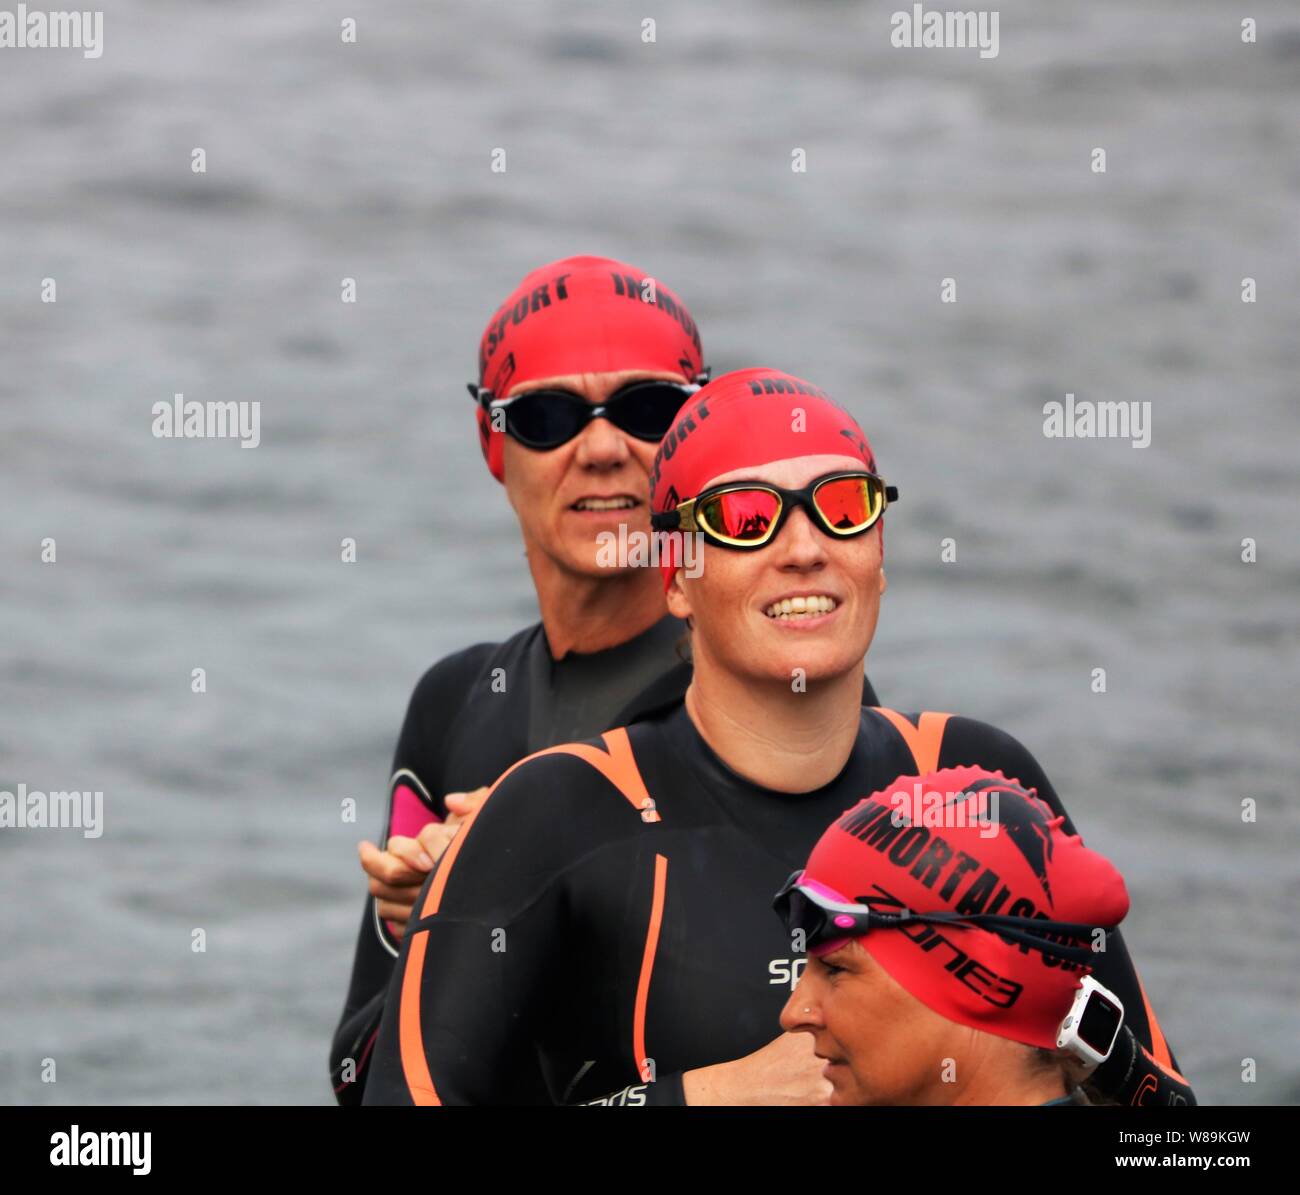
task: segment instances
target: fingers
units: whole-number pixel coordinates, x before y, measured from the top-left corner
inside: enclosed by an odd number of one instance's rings
[[[414,869],[390,850],[381,850],[370,841],[363,841],[357,847],[362,868],[369,877],[390,885],[422,885],[427,869]],[[389,846],[400,840],[392,839]],[[406,839],[407,844],[415,840]]]
[[[422,828],[416,840],[422,851],[431,861],[430,868],[443,854],[459,829],[460,819],[450,819],[446,823],[432,823]]]
[[[415,840],[396,836],[388,841],[389,851],[379,851],[367,842],[362,847],[370,847],[370,855],[363,854],[363,864],[370,876],[369,891],[375,897],[380,918],[396,924],[390,928],[399,936],[410,916],[428,872],[445,851],[458,829],[458,824],[430,823],[422,828]],[[412,866],[402,860],[409,860]]]
[[[445,798],[445,804],[448,810],[462,819],[466,817],[480,806],[490,790],[487,785],[468,792],[462,793],[448,793]]]
[[[395,937],[400,938],[410,917],[414,905],[400,905],[394,902],[378,901],[377,906],[379,916],[384,920]]]
[[[386,850],[404,864],[408,869],[422,878],[434,865],[435,859],[429,856],[418,837],[412,838],[401,836],[391,836],[386,843]]]
[[[459,827],[470,814],[481,805],[489,790],[484,786],[470,792],[449,794],[447,800],[449,815],[446,822],[434,822],[423,826],[415,838],[394,835],[388,839],[383,850],[367,840],[357,845],[361,866],[371,881],[370,890],[382,902],[386,901],[398,903],[398,894],[404,889],[413,893],[422,886],[427,875],[447,848]]]
[[[368,888],[371,895],[379,899],[381,906],[381,916],[383,905],[388,904],[409,910],[414,904],[420,892],[420,888],[416,886],[393,886],[385,884],[372,877],[368,883]]]

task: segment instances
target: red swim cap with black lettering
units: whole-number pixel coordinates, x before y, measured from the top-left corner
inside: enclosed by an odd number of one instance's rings
[[[1063,829],[1063,821],[1034,793],[1002,775],[976,767],[957,767],[899,779],[847,811],[825,833],[811,852],[803,879],[846,901],[891,900],[915,912],[995,913],[1104,927],[1117,926],[1130,908],[1123,877],[1109,861]],[[972,926],[915,924],[870,930],[856,940],[899,984],[934,1011],[951,1021],[1033,1046],[1055,1050],[1058,1031],[1088,968],[1012,942],[992,930]],[[872,906],[888,913],[888,903]]]
[[[651,512],[665,512],[698,495],[714,478],[738,469],[756,467],[779,460],[818,455],[846,455],[859,457],[869,471],[876,472],[875,459],[864,432],[852,415],[816,385],[770,368],[752,368],[726,373],[706,385],[685,404],[659,448],[651,474]],[[670,550],[661,555],[665,590],[669,589],[676,567],[676,547],[669,541]]]
[[[489,320],[481,339],[479,353],[479,385],[504,398],[521,382],[583,373],[634,370],[672,371],[689,383],[703,370],[702,345],[697,325],[682,301],[666,286],[635,267],[604,257],[575,256],[553,262],[529,273]],[[487,412],[480,406],[477,417],[482,450],[492,474],[503,482],[503,433],[492,430]]]

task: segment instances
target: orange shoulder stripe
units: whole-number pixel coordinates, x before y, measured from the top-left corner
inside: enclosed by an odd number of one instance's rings
[[[641,815],[644,822],[657,822],[661,820],[637,766],[626,728],[621,727],[605,733],[601,736],[607,747],[607,752],[585,744],[567,744],[550,750],[575,755],[589,764],[603,775]]]
[[[645,1037],[645,1025],[649,991],[663,916],[666,893],[666,877],[668,862],[666,857],[656,854],[651,911],[647,932],[635,1003],[633,1041],[634,1061],[637,1072],[644,1081],[651,1081],[653,1077],[648,1071]]]
[[[413,934],[402,980],[399,1013],[399,1040],[401,1064],[409,1092],[416,1106],[441,1106],[441,1101],[434,1087],[422,1041],[420,1022],[420,984],[427,945],[427,930]]]
[[[447,880],[473,823],[501,782],[522,764],[546,754],[570,754],[582,759],[602,774],[640,813],[643,821],[649,823],[661,820],[637,767],[626,728],[618,728],[601,735],[609,751],[583,744],[564,744],[539,751],[515,763],[496,780],[481,804],[466,818],[444,854],[420,912],[421,919],[438,913]],[[417,1105],[441,1105],[429,1071],[420,1022],[420,993],[427,942],[427,930],[414,933],[403,973],[399,1014],[399,1042],[403,1071],[411,1096]],[[644,1053],[644,1018],[646,1002],[662,916],[667,860],[657,854],[653,905],[637,998],[636,1022],[638,1070]]]
[[[1144,1050],[1154,1063],[1163,1071],[1184,1084],[1188,1081],[1174,1069],[1172,1056],[1140,977],[1135,973],[1143,1001],[1153,1048],[1149,1051]]]
[[[437,914],[448,878],[463,843],[479,813],[498,786],[519,767],[532,760],[550,754],[568,754],[580,758],[602,774],[641,814],[644,822],[657,822],[661,820],[638,769],[626,729],[620,727],[601,735],[608,748],[608,752],[582,743],[564,744],[538,751],[515,763],[495,781],[484,800],[464,822],[447,849],[420,913],[421,918]]]
[[[420,913],[421,918],[431,916],[438,911],[448,878],[463,843],[473,823],[486,803],[487,796],[483,802],[466,818],[444,852]],[[497,785],[507,772],[494,785],[487,795],[489,798]]]
[[[873,707],[893,725],[903,739],[912,754],[919,775],[923,775],[937,770],[943,737],[950,714],[933,712],[922,712],[915,727],[901,714],[893,710],[880,707]]]

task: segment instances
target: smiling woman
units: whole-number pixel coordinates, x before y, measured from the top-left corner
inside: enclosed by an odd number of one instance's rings
[[[770,369],[750,369],[724,375],[687,403],[678,422],[695,428],[670,455],[667,436],[654,465],[652,500],[656,528],[700,529],[707,545],[700,578],[685,578],[670,560],[663,568],[670,612],[694,624],[696,660],[707,655],[728,690],[752,682],[828,681],[847,691],[873,636],[886,583],[882,557],[882,518],[892,492],[879,477],[870,444],[853,417],[815,386]]]
[[[685,404],[651,472],[650,503],[666,533],[697,524],[706,544],[702,572],[691,578],[677,558],[661,564],[669,610],[693,623],[694,672],[683,703],[596,738],[543,750],[508,771],[452,842],[413,914],[375,1051],[367,1103],[518,1103],[512,1077],[539,1059],[552,1102],[618,1104],[820,1104],[834,1089],[807,1036],[780,1032],[779,1016],[800,947],[770,914],[771,894],[845,808],[899,776],[977,759],[1034,787],[1054,818],[1065,814],[1043,771],[1019,743],[991,726],[945,714],[863,709],[863,665],[885,594],[881,518],[889,498],[862,428],[817,387],[771,370],[745,370],[711,382]],[[560,471],[532,495],[533,551],[549,551],[557,569],[581,567],[580,540],[566,538],[583,491],[565,489]],[[1164,1048],[1118,933],[1096,969],[1122,997],[1138,1047]],[[750,517],[734,521],[711,498],[744,492]],[[1130,1052],[1108,1081],[1121,1088],[1142,1071]]]

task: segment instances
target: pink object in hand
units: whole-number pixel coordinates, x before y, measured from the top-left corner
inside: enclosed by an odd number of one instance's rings
[[[443,820],[429,810],[412,788],[405,784],[398,784],[393,792],[389,828],[388,832],[390,837],[395,835],[414,838],[424,826]]]

